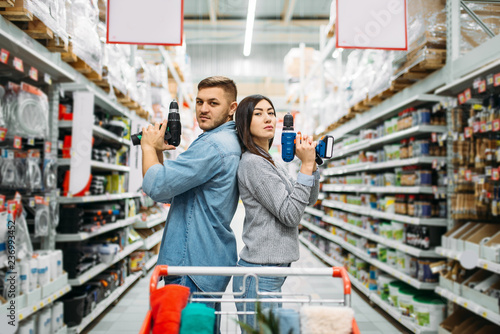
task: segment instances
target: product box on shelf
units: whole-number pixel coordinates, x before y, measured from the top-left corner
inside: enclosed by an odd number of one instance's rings
[[[473,275],[465,281],[462,287],[462,296],[494,312],[499,313],[499,309],[498,298],[493,297],[486,294],[492,289],[500,290],[500,276],[496,274],[487,271],[481,270]]]
[[[479,231],[483,228],[483,224],[477,223],[475,223],[460,236],[456,242],[456,247],[455,249],[459,251],[465,251],[466,249],[465,245],[465,241],[472,237],[475,233]]]
[[[61,290],[64,286],[68,284],[68,274],[65,272],[60,276],[48,284],[44,286],[42,286],[41,290],[43,291],[41,292],[42,298],[45,298],[58,291],[59,290]]]
[[[493,334],[498,332],[498,327],[492,324],[486,320],[479,317],[463,308],[458,308],[439,325],[437,333],[440,334],[467,334],[471,333],[480,334]]]
[[[468,238],[465,242],[465,251],[471,251],[480,256],[480,244],[484,244],[485,240],[499,232],[500,225],[495,224],[485,224],[483,226]]]
[[[446,249],[452,249],[451,244],[450,238],[457,233],[457,231],[463,228],[465,224],[456,224],[453,228],[449,230],[444,234],[441,237],[441,246]]]
[[[500,232],[498,232],[487,242],[485,244],[481,245],[481,255],[480,257],[493,262],[500,263]]]

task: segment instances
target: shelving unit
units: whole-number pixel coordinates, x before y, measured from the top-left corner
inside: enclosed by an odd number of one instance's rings
[[[138,272],[130,275],[125,279],[125,284],[119,287],[114,291],[105,299],[98,303],[96,307],[90,314],[86,316],[78,326],[68,328],[68,333],[74,334],[76,333],[80,333],[93,321],[102,313],[106,310],[106,308],[112,304],[116,300],[136,281],[142,276],[142,272]]]
[[[477,261],[476,267],[479,268],[490,271],[495,273],[500,274],[500,264],[490,261],[484,259],[478,258]],[[445,257],[456,260],[460,260],[461,256],[463,252],[459,252],[454,250],[446,249],[442,247],[437,247],[435,252]]]
[[[121,172],[129,172],[131,167],[127,166],[123,166],[107,163],[106,163],[99,161],[91,161],[91,166],[93,170],[98,171],[107,171],[114,172],[112,171]],[[59,166],[70,166],[70,160],[72,159],[58,159],[58,162]]]
[[[417,257],[436,258],[441,258],[443,257],[432,250],[424,250],[401,243],[394,240],[390,240],[378,235],[375,235],[362,229],[332,217],[327,216],[323,216],[322,220],[334,226],[336,226],[366,238],[377,242],[406,253]]]
[[[145,266],[146,270],[150,270],[152,268],[156,265],[158,259],[158,255],[154,255],[153,257],[146,262]]]
[[[362,215],[372,216],[373,217],[402,222],[414,225],[439,226],[447,226],[447,220],[438,218],[420,218],[397,214],[393,214],[380,211],[363,207],[356,205],[346,204],[346,203],[328,200],[324,200],[322,203],[323,206],[331,208],[340,209],[344,211],[355,213]]]
[[[135,193],[127,192],[129,193],[117,194],[111,194],[95,195],[72,197],[68,197],[58,196],[58,202],[62,204],[74,204],[83,203],[98,202],[118,200],[140,197],[141,196],[139,193]]]
[[[113,133],[103,128],[96,125],[94,125],[93,128],[93,132],[94,136],[110,141],[116,143],[128,146],[132,145],[132,141],[117,136]],[[59,121],[59,128],[62,129],[71,129],[72,127],[72,121]]]
[[[19,311],[19,319],[20,321],[27,318],[41,309],[46,306],[55,301],[67,293],[71,290],[71,286],[67,284],[49,296],[35,302],[27,306]]]
[[[161,215],[155,215],[153,216],[149,216],[147,220],[145,221],[140,220],[134,223],[134,228],[150,228],[160,224],[166,221],[166,214],[165,216]]]
[[[434,290],[438,283],[429,283],[421,282],[416,279],[411,277],[384,263],[376,259],[372,258],[362,250],[352,245],[345,241],[341,238],[326,231],[306,221],[302,220],[301,225],[305,227],[311,231],[337,244],[343,248],[347,250],[358,257],[384,271],[412,286],[418,289],[429,290]]]
[[[385,144],[398,141],[402,139],[421,134],[439,133],[443,133],[447,131],[447,127],[445,126],[419,125],[421,126],[417,126],[375,139],[366,140],[350,145],[338,150],[332,157],[332,159],[340,158],[346,156],[350,154],[358,151],[365,150]]]
[[[102,234],[111,231],[121,228],[129,226],[135,223],[140,220],[141,215],[135,215],[137,216],[130,217],[123,220],[120,220],[113,223],[109,223],[101,227],[97,230],[93,232],[88,233],[86,232],[82,232],[74,234],[56,234],[56,241],[61,242],[82,241]]]
[[[439,164],[446,162],[446,157],[420,157],[418,158],[404,159],[388,161],[379,163],[362,163],[344,166],[325,169],[323,173],[324,176],[329,176],[342,175],[357,172],[369,171],[385,169],[399,167],[415,165],[422,164],[432,164],[436,162]]]
[[[489,310],[473,301],[467,299],[457,295],[450,291],[442,287],[436,287],[435,292],[441,296],[444,297],[450,301],[461,306],[478,315],[492,322],[497,325],[500,325],[500,313]]]
[[[414,333],[425,334],[436,334],[432,331],[426,330],[417,326],[410,320],[402,316],[400,312],[379,297],[377,293],[371,291],[365,286],[355,277],[349,273],[348,273],[351,283],[355,287],[375,304],[382,308],[385,311],[393,318]],[[330,257],[309,241],[300,235],[298,240],[305,245],[312,252],[326,263],[332,266],[343,266],[340,262]]]
[[[433,194],[437,193],[439,194],[446,193],[446,187],[421,187],[417,186],[411,187],[397,186],[377,187],[373,186],[357,185],[345,185],[327,184],[323,184],[322,189],[325,192],[342,192],[365,193],[370,193],[405,194]]]
[[[161,229],[153,234],[143,241],[144,242],[142,246],[138,249],[143,250],[149,250],[161,242],[164,230],[165,229]]]
[[[143,245],[143,241],[141,240],[127,246],[120,252],[116,255],[110,263],[101,263],[95,266],[91,269],[77,277],[72,279],[68,280],[69,284],[73,286],[77,286],[81,285],[85,283],[111,266],[124,258],[129,255],[136,250],[137,250]]]

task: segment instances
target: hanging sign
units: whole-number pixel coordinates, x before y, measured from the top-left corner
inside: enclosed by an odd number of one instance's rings
[[[336,48],[374,49],[397,50],[408,50],[407,25],[407,0],[337,0],[336,35]]]
[[[140,3],[135,0],[108,0],[107,15],[107,43],[152,45],[182,45],[183,25],[183,0],[142,0]]]

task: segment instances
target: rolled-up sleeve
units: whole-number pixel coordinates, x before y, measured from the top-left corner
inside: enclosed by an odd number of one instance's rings
[[[149,168],[144,177],[143,184],[143,191],[155,201],[165,203],[174,197],[206,182],[218,173],[223,167],[223,163],[221,155],[217,149],[211,144],[205,141],[200,141],[193,143],[190,148],[178,156],[176,160],[166,160],[163,165],[159,164],[154,165]]]
[[[315,178],[314,179],[314,175],[307,175],[300,172],[299,172],[297,176],[297,183],[299,183],[306,186],[313,187]]]

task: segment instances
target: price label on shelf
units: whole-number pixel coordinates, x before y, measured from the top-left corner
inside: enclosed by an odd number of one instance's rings
[[[481,122],[480,123],[480,132],[482,133],[487,132],[487,125],[485,121]]]
[[[499,73],[495,75],[494,78],[494,85],[495,87],[500,86],[500,73]]]
[[[487,270],[488,269],[488,265],[489,264],[485,263],[483,264],[483,268]]]
[[[472,98],[471,89],[469,88],[470,89],[466,89],[464,92],[465,100],[466,102],[470,100]]]
[[[434,159],[432,163],[432,167],[433,169],[437,169],[438,165],[438,163],[437,159]]]
[[[493,129],[492,122],[490,121],[486,123],[486,128],[487,132],[491,132]]]
[[[493,85],[494,82],[494,78],[493,74],[489,74],[486,78],[487,84],[488,86]]]
[[[486,80],[483,80],[479,82],[478,87],[478,93],[482,93],[486,91]]]
[[[0,128],[0,141],[4,141],[6,136],[7,130],[6,128]]]
[[[27,140],[27,144],[30,146],[34,146],[35,144],[35,138],[31,137],[30,136]]]
[[[5,64],[7,64],[10,53],[6,50],[5,49],[1,49],[0,54],[0,61]]]
[[[487,177],[491,177],[492,173],[492,167],[490,166],[486,166],[485,169],[485,174]]]
[[[36,68],[32,67],[30,67],[29,74],[29,76],[32,80],[37,81],[38,81],[38,70]]]
[[[22,138],[18,136],[14,136],[14,140],[13,147],[17,149],[21,149],[22,147]]]
[[[474,133],[478,133],[480,130],[480,124],[479,122],[475,122],[473,125],[473,131]]]
[[[466,127],[464,130],[464,137],[466,138],[470,138],[472,135],[472,128],[470,127]]]
[[[436,133],[432,133],[431,136],[432,141],[433,143],[437,142],[437,135]]]
[[[465,97],[466,96],[462,93],[458,95],[458,98],[459,104],[464,104],[466,102]]]
[[[16,57],[14,57],[13,64],[15,69],[19,71],[24,72],[24,69],[23,62],[20,58]]]
[[[48,141],[47,140],[44,144],[44,152],[48,154],[51,153],[52,147],[52,142]]]
[[[499,131],[500,129],[500,119],[497,119],[493,121],[492,130],[495,131]]]
[[[472,179],[472,171],[470,170],[466,170],[465,173],[465,180],[467,181],[471,181]]]
[[[500,180],[500,173],[499,168],[493,168],[491,174],[492,172],[491,179],[495,181]]]

